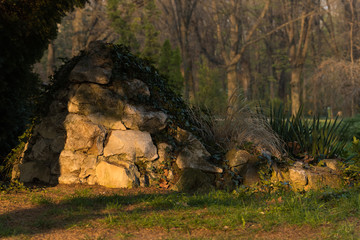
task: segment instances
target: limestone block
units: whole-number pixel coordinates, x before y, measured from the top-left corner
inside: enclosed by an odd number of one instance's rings
[[[326,159],[322,160],[323,164],[324,162],[326,166],[327,167],[333,170],[334,171],[339,171],[340,169],[340,165],[339,160],[335,159]]]
[[[86,50],[87,54],[81,58],[81,59],[73,69],[69,77],[70,81],[75,82],[92,82],[100,84],[108,84],[110,81],[112,70],[113,63],[111,57],[111,50],[105,45],[98,42],[92,42]]]
[[[44,117],[39,124],[35,128],[34,130],[35,134],[36,132],[40,134],[43,138],[52,139],[56,139],[59,135],[64,134],[65,130],[64,132],[63,122],[65,119],[66,115],[61,113],[53,116]]]
[[[87,183],[92,185],[95,184],[94,178],[96,175],[95,171],[97,163],[97,156],[89,155],[82,161],[81,167],[79,175],[80,182],[87,182]]]
[[[137,159],[146,161],[150,161],[154,160],[158,158],[157,150],[155,146],[152,141],[150,134],[147,132],[143,132],[135,130],[127,130],[125,131],[116,130],[112,131],[108,141],[104,149],[104,155],[105,157],[113,155],[122,155],[124,160],[127,160],[133,162]]]
[[[231,169],[232,170],[238,173],[245,171],[246,165],[249,163],[255,163],[257,160],[257,158],[245,150],[233,149],[231,149],[231,150],[227,152],[225,157],[228,162],[228,164]]]
[[[111,188],[130,188],[134,187],[139,186],[139,178],[135,175],[139,174],[137,168],[133,165],[128,168],[117,166],[103,161],[98,164],[96,168],[96,172],[97,182],[100,185]]]
[[[97,112],[99,113],[96,113],[88,115],[89,120],[95,124],[99,125],[103,125],[106,128],[112,130],[126,130],[126,128],[124,124],[118,119],[120,118],[115,118],[111,116],[105,116],[101,113]]]
[[[100,112],[102,115],[120,119],[123,114],[124,109],[124,105],[120,97],[113,92],[97,84],[85,83],[78,86],[74,85],[72,90],[70,90],[68,106],[68,112],[80,114],[84,115],[88,115]]]
[[[20,175],[20,181],[23,182],[32,182],[36,179],[37,179],[45,183],[49,183],[50,179],[50,168],[47,166],[43,164],[36,162],[27,162],[19,165]]]
[[[173,150],[172,149],[172,146],[170,144],[164,143],[160,143],[158,144],[157,145],[158,153],[159,157],[157,161],[159,163],[156,165],[161,165],[165,164],[167,160],[168,160],[170,156],[169,155],[169,151]]]
[[[142,81],[138,79],[133,79],[125,82],[125,86],[127,94],[127,96],[131,99],[137,99],[140,97],[144,97],[149,98],[150,96],[150,91],[147,85]]]
[[[340,188],[342,182],[340,176],[331,172],[332,171],[327,168],[323,167],[315,167],[312,169],[307,171],[308,183],[306,190],[310,189],[317,190],[326,187],[336,188]]]
[[[289,170],[289,176],[291,184],[291,185],[294,189],[295,190],[303,190],[304,188],[308,183],[308,178],[305,170],[301,168],[295,167],[291,167]]]
[[[64,173],[59,176],[58,181],[61,184],[76,184],[80,183],[79,177],[75,174],[71,173]]]
[[[181,150],[177,157],[176,162],[177,166],[181,169],[189,168],[196,169],[208,172],[222,173],[222,169],[211,164],[207,160],[210,156],[209,152],[206,149],[201,142],[197,139],[189,132],[187,139],[186,137],[186,142],[184,142],[185,147]]]
[[[81,167],[84,161],[87,156],[83,153],[79,152],[74,152],[70,150],[65,150],[63,151],[62,151],[59,158],[60,174],[61,175],[68,174],[70,173],[75,175],[78,177],[80,173]]]
[[[65,132],[64,134],[60,134],[54,139],[52,141],[50,145],[50,149],[55,153],[59,153],[64,149],[65,143]]]
[[[78,150],[86,151],[94,155],[101,155],[103,151],[103,143],[105,138],[106,130],[101,126],[95,124],[88,120],[85,116],[74,114],[69,114],[64,122],[65,128],[67,132],[67,136],[64,149],[73,151]]]
[[[135,130],[147,131],[151,133],[154,133],[165,128],[166,126],[167,115],[160,111],[152,112],[154,111],[146,111],[144,107],[127,104],[124,109],[124,115],[122,121],[127,128]]]
[[[172,190],[191,193],[198,192],[202,193],[206,193],[212,191],[214,188],[209,177],[204,173],[201,170],[197,169],[186,168],[183,171],[180,178],[177,183],[173,186]]]
[[[260,182],[260,177],[258,172],[259,170],[256,166],[255,164],[249,164],[246,166],[246,170],[245,173],[243,177],[244,179],[243,184],[249,186],[255,185],[255,184]]]
[[[107,84],[110,82],[111,74],[111,69],[107,69],[99,67],[92,67],[91,64],[91,59],[87,58],[84,58],[76,65],[72,71],[71,71],[69,80],[72,82],[91,82],[99,84]]]
[[[45,162],[49,160],[47,159],[52,159],[54,154],[50,147],[51,140],[49,140],[42,138],[37,138],[35,143],[34,144],[31,148],[31,151],[28,156],[29,159],[34,160],[40,162]]]

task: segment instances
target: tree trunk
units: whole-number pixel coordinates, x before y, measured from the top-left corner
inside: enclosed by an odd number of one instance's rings
[[[72,56],[74,56],[78,54],[80,50],[84,47],[83,30],[83,10],[79,8],[76,8],[75,12],[75,16],[72,24],[73,26],[72,48]]]
[[[244,60],[242,60],[240,66],[241,66],[240,77],[240,82],[241,82],[244,94],[244,98],[246,99],[250,99],[250,84],[251,80],[250,65],[248,61]]]
[[[184,76],[185,86],[184,99],[189,101],[193,100],[195,96],[194,93],[194,81],[192,71],[193,71],[192,60],[188,53],[186,53],[183,62],[184,60]],[[187,51],[186,49],[185,51]]]
[[[229,67],[228,66],[226,76],[227,74],[227,81],[228,101],[228,112],[229,114],[234,113],[234,112],[236,109],[238,97],[237,90],[238,87],[236,69],[236,65],[233,65]]]
[[[296,115],[300,107],[301,102],[300,97],[301,82],[300,81],[301,79],[302,67],[300,66],[293,68],[291,74],[291,80],[290,84],[291,88],[291,105],[292,115]]]
[[[287,99],[286,98],[286,84],[288,81],[288,79],[284,69],[282,69],[278,75],[279,75],[277,79],[279,79],[278,90],[278,94],[279,98],[283,100],[284,104],[285,103]]]
[[[47,66],[47,75],[46,82],[48,82],[48,77],[54,74],[55,66],[55,53],[54,48],[53,41],[51,41],[48,46]]]

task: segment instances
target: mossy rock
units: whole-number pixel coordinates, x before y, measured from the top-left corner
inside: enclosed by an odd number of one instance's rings
[[[215,189],[213,185],[211,183],[211,178],[205,173],[200,170],[196,169],[189,168],[185,168],[182,172],[180,178],[177,183],[173,186],[173,190],[182,192],[191,193],[206,193],[211,191]]]

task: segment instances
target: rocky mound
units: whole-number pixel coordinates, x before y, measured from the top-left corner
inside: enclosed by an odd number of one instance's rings
[[[94,41],[83,53],[61,68],[55,76],[54,86],[49,93],[48,108],[44,109],[45,114],[37,124],[22,156],[20,163],[14,166],[13,178],[18,178],[23,182],[32,182],[38,180],[45,183],[55,184],[59,183],[68,184],[76,183],[97,184],[109,187],[127,187],[160,185],[168,187],[177,183],[183,169],[193,169],[204,172],[221,173],[222,169],[211,164],[207,161],[211,156],[202,143],[189,131],[185,129],[190,125],[187,119],[186,105],[167,87],[164,79],[153,69],[121,47]]]

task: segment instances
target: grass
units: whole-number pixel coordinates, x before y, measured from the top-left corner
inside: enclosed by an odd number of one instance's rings
[[[321,239],[355,239],[360,238],[359,232],[360,216],[360,188],[338,191],[328,189],[323,192],[296,193],[290,192],[277,192],[269,194],[241,189],[233,192],[215,191],[208,194],[189,195],[171,192],[164,194],[144,194],[140,193],[130,194],[113,193],[105,195],[87,190],[83,190],[74,194],[61,196],[56,195],[56,200],[49,196],[44,196],[44,192],[29,192],[24,201],[29,203],[33,207],[11,212],[6,212],[0,215],[0,237],[12,237],[20,235],[30,236],[51,230],[64,231],[83,231],[85,240],[89,233],[86,229],[91,228],[99,228],[101,232],[108,234],[109,229],[114,230],[113,237],[124,238],[138,238],[137,231],[150,231],[168,233],[167,237],[190,239],[189,233],[198,233],[197,239],[212,237],[215,232],[218,237],[233,236],[240,233],[252,236],[270,233],[282,227],[291,228],[297,228],[308,227],[315,231]],[[27,216],[31,220],[23,221],[19,226],[18,214]]]

